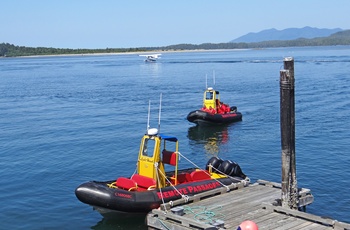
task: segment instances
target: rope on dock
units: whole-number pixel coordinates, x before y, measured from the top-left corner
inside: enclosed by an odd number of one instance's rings
[[[217,213],[213,210],[218,209],[222,209],[222,206],[215,206],[211,208],[209,207],[210,208],[203,206],[194,206],[192,207],[188,206],[184,206],[184,212],[187,213],[189,212],[193,214],[196,221],[203,222],[207,224],[211,224],[215,222],[217,220],[221,219],[221,220],[225,219],[225,215],[221,213]],[[195,211],[196,209],[200,209],[200,211]]]
[[[168,230],[170,230],[170,229],[162,220],[157,217],[156,218],[160,223],[160,224]]]

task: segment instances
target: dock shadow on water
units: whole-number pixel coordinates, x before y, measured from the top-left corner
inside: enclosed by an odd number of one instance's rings
[[[188,136],[191,145],[197,145],[201,146],[202,145],[204,149],[207,154],[217,156],[219,153],[219,146],[228,142],[229,138],[228,126],[226,125],[210,126],[197,126],[199,125],[191,127],[188,130]]]
[[[146,218],[146,214],[137,214],[119,213],[116,215],[106,216],[93,226],[91,226],[91,229],[98,230],[116,230],[114,229],[123,230],[131,230],[129,229],[138,230],[146,230],[147,228],[146,221],[145,223]]]

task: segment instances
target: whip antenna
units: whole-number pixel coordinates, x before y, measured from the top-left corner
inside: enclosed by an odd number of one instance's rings
[[[150,127],[150,105],[151,101],[149,100],[148,112],[147,127],[146,133],[148,133],[148,131]]]
[[[213,70],[213,81],[215,87],[215,70]]]
[[[208,88],[207,77],[207,73],[206,76],[206,90]]]
[[[161,111],[162,96],[162,92],[160,95],[159,113],[158,124],[158,133],[160,133],[160,125]]]

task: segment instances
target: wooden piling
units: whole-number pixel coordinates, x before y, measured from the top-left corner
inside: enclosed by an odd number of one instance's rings
[[[294,60],[292,57],[284,58],[284,69],[280,71],[280,113],[281,139],[282,171],[282,177],[281,202],[283,207],[288,207],[292,209],[298,209],[298,192],[296,174],[295,140],[295,110],[294,87]]]

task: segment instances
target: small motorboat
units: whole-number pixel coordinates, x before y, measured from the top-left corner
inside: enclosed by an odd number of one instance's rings
[[[203,100],[203,106],[201,109],[190,112],[187,117],[188,121],[195,123],[198,125],[205,125],[226,124],[236,122],[242,120],[242,116],[241,112],[238,112],[236,106],[230,106],[220,101],[220,96],[219,91],[214,90],[211,86],[205,90]]]
[[[242,171],[238,164],[229,160],[223,160],[217,157],[211,157],[203,169],[200,168],[193,163],[183,154],[178,151],[178,139],[174,136],[163,135],[158,132],[159,128],[147,128],[146,134],[142,137],[138,155],[136,169],[133,175],[129,176],[123,176],[107,181],[90,181],[82,184],[76,188],[75,193],[77,198],[82,202],[90,205],[104,216],[111,216],[114,212],[135,213],[146,213],[154,209],[159,208],[161,204],[168,204],[180,199],[188,200],[192,196],[218,188],[225,187],[229,190],[230,186],[236,185],[247,186],[249,183],[249,179]],[[178,169],[180,158],[190,161],[194,166],[192,168]]]

